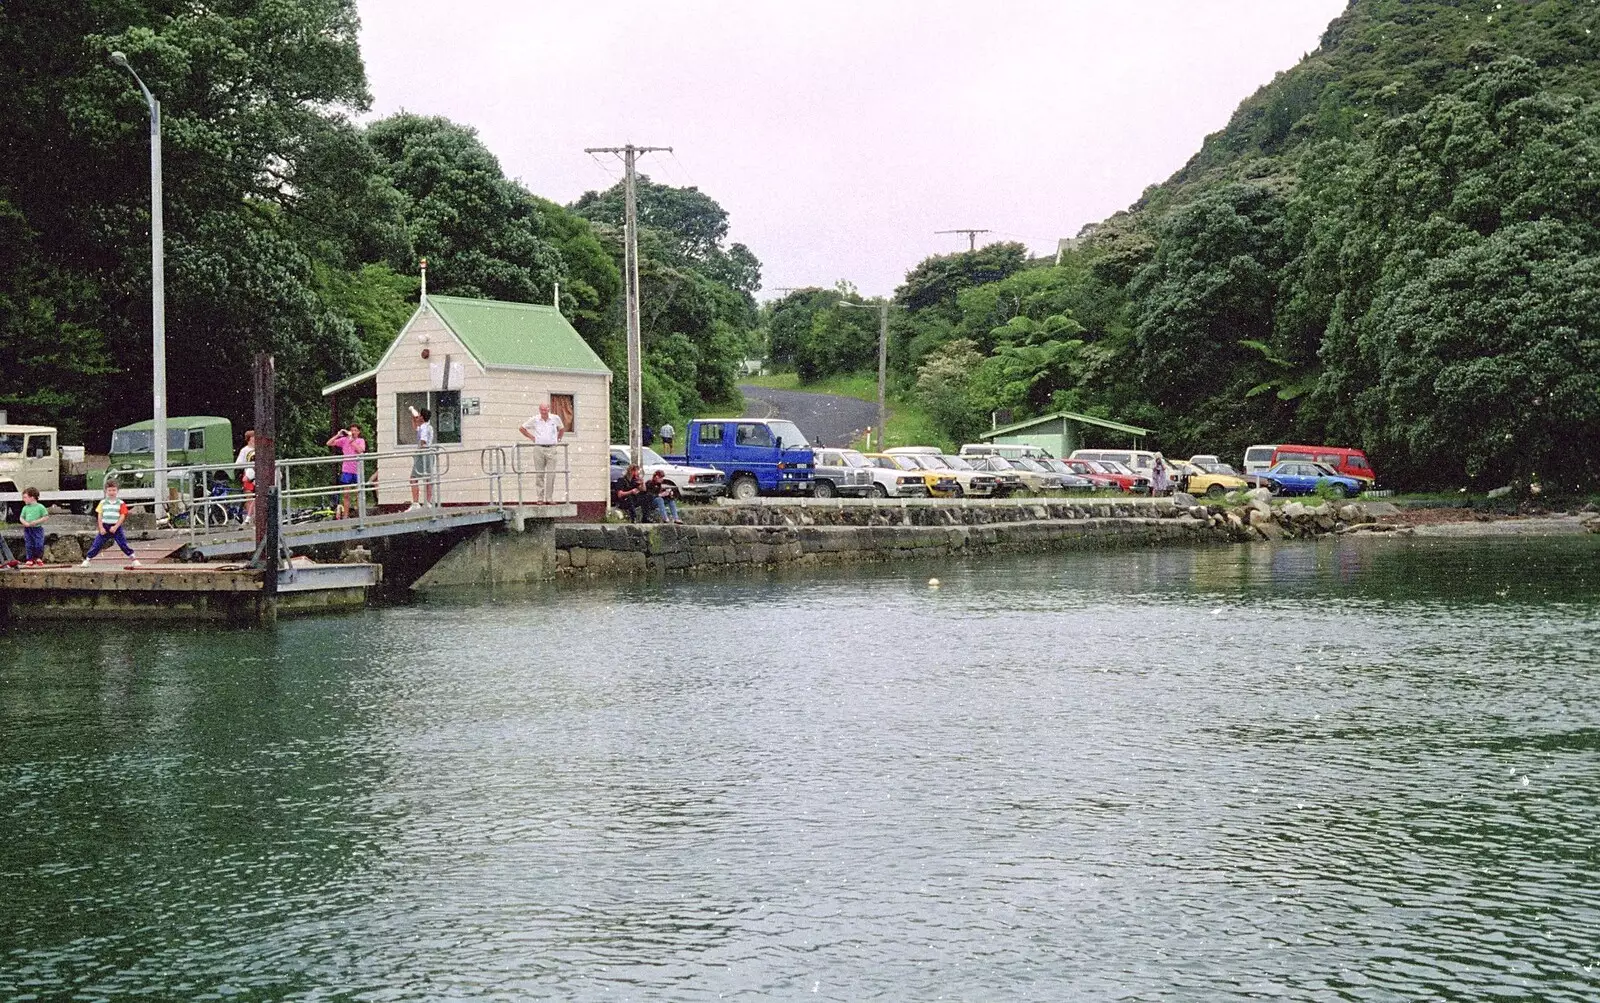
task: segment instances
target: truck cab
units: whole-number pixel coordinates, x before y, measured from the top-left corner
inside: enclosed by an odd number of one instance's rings
[[[43,492],[54,492],[60,489],[60,461],[56,447],[57,430],[51,426],[0,425],[0,494],[20,493],[26,487],[34,487]],[[7,506],[7,515],[12,516],[11,508],[20,513],[20,501]]]
[[[669,461],[722,470],[727,479],[729,497],[746,501],[761,495],[809,494],[813,487],[814,455],[811,446],[797,426],[787,420],[738,418],[734,419],[703,419],[690,421],[686,437],[686,454],[683,458],[667,457]]]
[[[231,423],[228,419],[211,416],[182,416],[167,418],[167,468],[203,465],[231,466],[235,455]],[[108,471],[115,474],[124,486],[149,487],[154,463],[154,421],[144,421],[116,429],[111,438]]]

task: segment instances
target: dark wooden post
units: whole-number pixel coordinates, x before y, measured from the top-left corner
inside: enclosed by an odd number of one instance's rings
[[[268,597],[276,594],[280,552],[278,497],[275,470],[276,427],[275,422],[275,362],[270,354],[263,352],[256,354],[254,365],[255,451],[255,519],[257,552],[262,554],[263,591]]]

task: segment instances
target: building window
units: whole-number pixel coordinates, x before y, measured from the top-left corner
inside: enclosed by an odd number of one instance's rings
[[[575,395],[565,393],[552,393],[550,397],[551,405],[551,413],[561,419],[563,428],[568,436],[575,434]]]

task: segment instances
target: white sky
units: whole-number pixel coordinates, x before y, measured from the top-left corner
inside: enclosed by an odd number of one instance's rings
[[[475,127],[508,173],[541,196],[565,203],[620,176],[619,162],[596,163],[582,148],[633,143],[676,147],[642,160],[643,171],[666,184],[697,184],[731,213],[731,239],[746,242],[764,264],[764,298],[781,286],[829,285],[846,277],[868,294],[887,294],[922,257],[966,248],[966,237],[932,232],[961,226],[993,229],[979,240],[1019,239],[1037,252],[1126,206],[1182,165],[1244,98],[1309,52],[1346,0],[834,0],[676,0],[536,4],[521,0],[361,0],[362,46],[378,116],[401,110],[442,115]]]

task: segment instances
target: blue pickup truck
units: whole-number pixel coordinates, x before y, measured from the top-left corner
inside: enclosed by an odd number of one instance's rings
[[[787,420],[735,419],[706,419],[690,421],[687,431],[685,455],[665,458],[669,461],[719,469],[726,475],[728,496],[740,500],[749,500],[759,495],[810,494],[813,487],[814,455],[810,445],[797,426]]]

